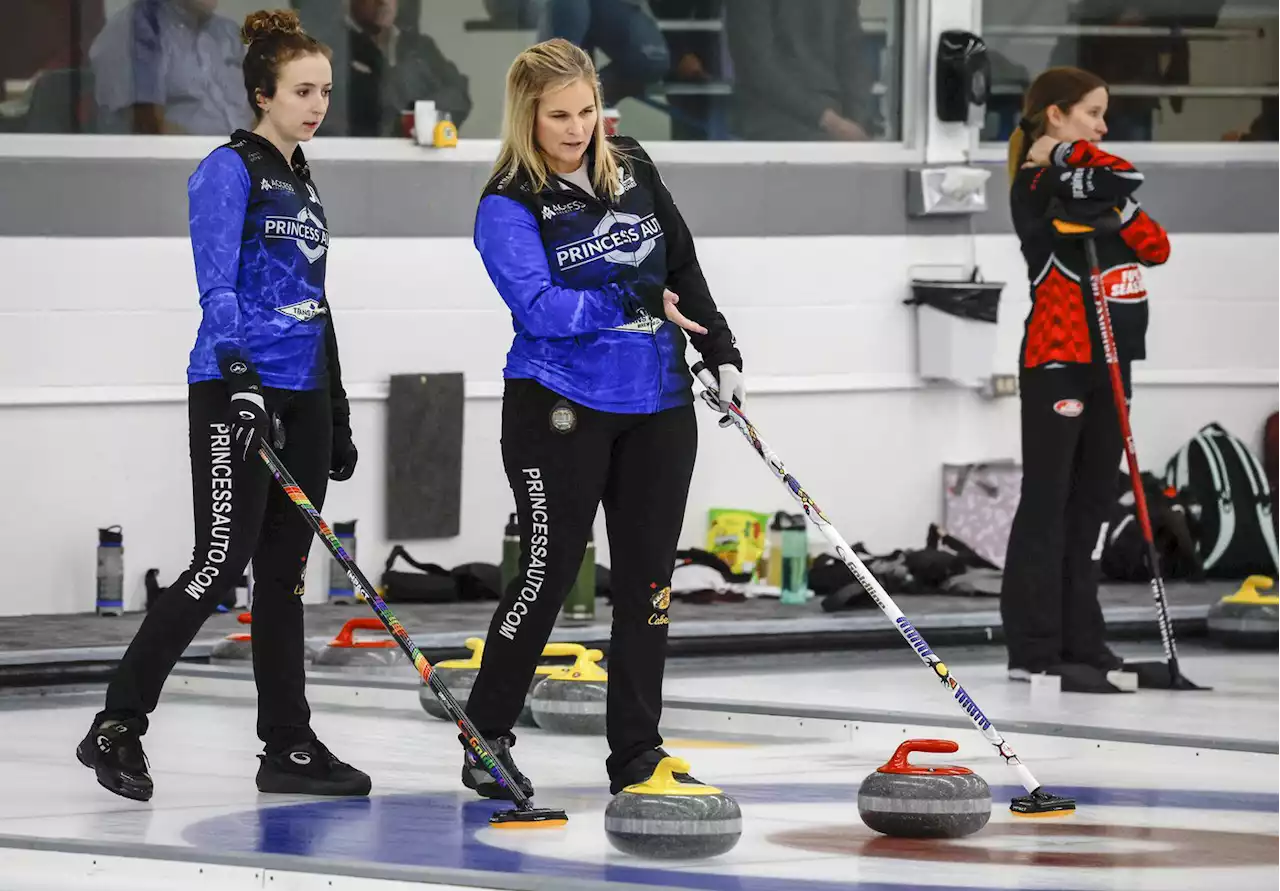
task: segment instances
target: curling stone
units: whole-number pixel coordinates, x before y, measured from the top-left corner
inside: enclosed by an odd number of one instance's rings
[[[603,657],[601,650],[590,650],[579,653],[573,665],[556,668],[546,675],[534,689],[530,698],[530,706],[534,720],[538,727],[553,732],[584,735],[601,735],[606,731],[607,684],[608,674],[597,664]]]
[[[464,659],[445,660],[434,665],[433,673],[438,675],[455,699],[465,710],[473,683],[481,665],[484,646],[484,640],[480,638],[467,638],[464,645],[471,651],[471,655]],[[419,689],[420,703],[427,714],[442,720],[450,720],[437,698],[425,682]]]
[[[870,829],[892,837],[913,838],[961,838],[975,833],[984,827],[990,818],[992,805],[989,787],[983,779],[968,768],[957,766],[919,766],[908,763],[908,755],[914,751],[945,753],[957,752],[958,746],[954,741],[937,739],[914,739],[903,742],[887,762],[865,778],[860,787],[857,802],[860,816]]]
[[[532,697],[535,690],[546,677],[565,666],[555,664],[541,664],[535,670],[535,674],[526,693],[524,704],[516,725],[533,727],[538,725],[533,715],[532,706]],[[589,651],[581,644],[575,643],[549,643],[543,648],[542,658],[572,658],[576,660]],[[597,650],[592,650],[596,662],[604,655]]]
[[[610,843],[622,852],[640,857],[659,859],[692,859],[712,857],[727,853],[739,842],[742,832],[742,814],[737,802],[717,788],[701,784],[688,775],[691,766],[681,759],[669,755],[660,761],[648,781],[626,787],[612,799],[605,811],[605,832]]]
[[[337,635],[318,652],[313,663],[318,668],[364,669],[383,668],[394,665],[403,658],[397,641],[391,638],[360,641],[355,640],[355,632],[359,630],[387,632],[385,627],[378,618],[352,618],[347,621]]]
[[[1275,581],[1271,578],[1260,574],[1247,577],[1236,593],[1223,598],[1208,611],[1207,624],[1209,636],[1227,647],[1275,649],[1280,638],[1278,631],[1278,613],[1280,609],[1280,595],[1274,592]],[[1274,591],[1268,594],[1260,593],[1259,588]]]
[[[252,658],[252,641],[250,632],[233,632],[217,643],[211,649],[209,658],[211,663],[237,663],[250,662]],[[241,612],[237,618],[238,623],[246,626],[251,625],[251,612]]]
[[[468,638],[464,644],[473,652],[466,659],[446,660],[436,664],[434,668],[453,696],[465,708],[474,682],[482,663],[484,647],[484,640],[480,638]],[[536,670],[525,697],[525,704],[516,723],[528,726],[536,726],[532,716],[530,698],[533,690],[546,675],[558,669],[558,665],[539,665]],[[420,703],[425,711],[432,716],[442,720],[450,720],[438,700],[427,685],[423,684],[419,690]],[[543,650],[542,657],[576,657],[587,650],[580,644],[568,643],[548,643]]]

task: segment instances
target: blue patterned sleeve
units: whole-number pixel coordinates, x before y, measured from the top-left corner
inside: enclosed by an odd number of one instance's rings
[[[243,229],[250,189],[249,177],[243,162],[233,150],[224,147],[214,151],[199,166],[188,180],[189,226],[196,276],[204,318],[202,329],[209,335],[222,376],[237,389],[258,389],[261,385],[251,362],[243,331],[243,324],[237,287]]]
[[[512,199],[490,194],[482,199],[477,213],[474,241],[491,279],[516,320],[531,336],[551,338],[572,337],[622,325],[638,314],[641,303],[631,291],[617,283],[609,283],[599,290],[579,290],[554,285],[537,222],[531,211]]]

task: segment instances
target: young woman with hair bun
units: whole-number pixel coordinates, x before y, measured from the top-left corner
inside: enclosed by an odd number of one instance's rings
[[[324,795],[367,795],[371,778],[335,757],[312,731],[304,685],[303,585],[312,532],[258,457],[258,442],[268,438],[315,505],[322,506],[328,481],[349,479],[357,463],[324,274],[329,239],[324,208],[300,145],[313,137],[328,111],[332,78],[329,49],[304,32],[293,11],[260,11],[246,17],[243,28],[245,96],[257,120],[252,131],[239,130],[201,162],[188,181],[189,224],[202,316],[187,370],[195,545],[190,565],[153,605],[113,675],[103,707],[76,751],[79,761],[96,772],[99,784],[121,796],[146,801],[154,788],[141,740],[169,673],[209,616],[253,560],[252,657],[258,692],[257,732],[264,745],[255,782],[261,792]]]

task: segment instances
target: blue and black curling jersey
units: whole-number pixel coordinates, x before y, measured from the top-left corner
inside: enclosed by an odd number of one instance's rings
[[[239,129],[229,143],[216,149],[205,158],[188,180],[190,235],[203,315],[188,367],[188,383],[219,379],[230,362],[246,362],[267,387],[294,390],[318,389],[327,385],[326,333],[330,325],[325,294],[326,257],[329,239],[324,210],[299,147],[290,164],[268,140]]]
[[[476,213],[474,241],[492,281],[513,314],[514,338],[503,377],[531,378],[559,394],[596,410],[623,413],[650,413],[692,402],[691,377],[685,359],[685,333],[663,317],[662,292],[666,286],[680,296],[679,311],[708,330],[708,335],[690,335],[690,340],[710,366],[742,363],[731,331],[712,299],[695,253],[692,236],[649,157],[633,139],[614,137],[620,153],[620,194],[602,199],[575,186],[536,188],[523,173],[494,179],[485,190]]]

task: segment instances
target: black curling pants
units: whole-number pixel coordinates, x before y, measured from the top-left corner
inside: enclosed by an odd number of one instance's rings
[[[222,381],[207,381],[189,386],[189,430],[195,536],[191,565],[156,599],[121,661],[108,687],[105,706],[98,719],[138,719],[145,733],[148,715],[156,708],[163,685],[175,664],[220,601],[235,585],[252,558],[254,583],[252,626],[253,664],[258,693],[257,733],[270,752],[314,739],[304,687],[304,641],[302,583],[313,532],[255,452],[243,464],[233,457],[227,389]],[[268,413],[281,419],[287,440],[277,454],[314,505],[322,507],[328,480],[332,435],[331,405],[327,390],[287,391],[267,388],[264,395]]]
[[[520,570],[495,611],[486,640],[482,662],[467,704],[468,716],[486,739],[511,734],[543,649],[579,569],[598,507],[603,501],[610,543],[613,616],[608,674],[607,735],[611,753],[606,764],[611,779],[639,754],[662,744],[659,728],[668,627],[669,588],[697,447],[696,419],[691,405],[647,415],[608,414],[583,407],[530,380],[508,380],[503,398],[502,439],[504,465],[516,502],[521,538]]]
[[[1094,565],[1100,530],[1115,500],[1123,444],[1107,368],[1100,364],[1022,369],[1021,376],[1022,481],[1021,498],[1011,530],[1001,593],[1001,611],[1010,667],[1039,672],[1064,662],[1091,665],[1108,671],[1120,663],[1107,647]],[[1127,364],[1122,365],[1126,394],[1129,390]]]

